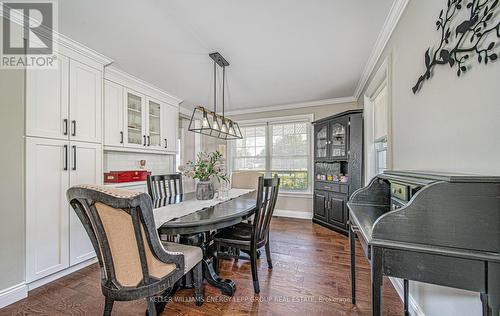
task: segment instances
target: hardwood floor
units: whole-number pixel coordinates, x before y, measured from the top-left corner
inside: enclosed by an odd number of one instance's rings
[[[264,250],[259,265],[261,295],[254,295],[249,261],[240,260],[236,262],[224,259],[221,264],[221,276],[232,279],[237,283],[236,295],[232,298],[221,295],[219,291],[205,283],[206,302],[200,307],[195,306],[192,290],[179,290],[162,315],[343,315],[371,315],[370,290],[370,273],[368,261],[362,256],[359,244],[357,249],[357,280],[358,294],[356,307],[350,303],[350,266],[348,238],[305,220],[299,220],[283,218],[273,218],[271,232],[271,248],[274,270],[268,270]],[[0,315],[102,315],[104,300],[100,290],[99,267],[95,264],[30,292],[28,298],[0,310]],[[384,283],[384,315],[403,315],[402,304],[390,281],[386,279]],[[145,300],[131,302],[115,302],[113,315],[144,315],[146,307]]]

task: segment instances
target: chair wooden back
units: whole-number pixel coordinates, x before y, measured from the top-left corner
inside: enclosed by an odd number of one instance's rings
[[[70,188],[67,192],[67,198],[83,225],[91,241],[97,256],[101,269],[103,291],[120,291],[124,289],[135,289],[137,294],[137,288],[146,287],[167,276],[176,280],[184,274],[184,255],[181,253],[169,251],[163,247],[159,240],[153,217],[151,199],[148,194],[120,189],[115,189],[94,185],[82,185]]]
[[[278,195],[280,180],[278,177],[270,178],[265,179],[262,175],[258,180],[258,186],[256,208],[253,224],[254,226],[253,231],[252,242],[255,243],[257,248],[258,248],[267,243],[269,232],[271,219],[274,211]]]
[[[182,175],[180,174],[168,174],[164,175],[149,175],[147,178],[147,182],[148,192],[152,199],[154,200],[183,194]]]

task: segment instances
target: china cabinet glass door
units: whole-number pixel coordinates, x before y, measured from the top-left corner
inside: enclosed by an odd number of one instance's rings
[[[328,125],[324,124],[326,125],[318,126],[315,133],[315,157],[318,158],[326,158],[328,155]]]
[[[329,142],[330,148],[330,156],[333,158],[342,158],[347,157],[347,120],[338,120],[330,123],[330,138]]]
[[[142,97],[128,92],[127,95],[127,140],[128,144],[137,145],[143,145],[144,140],[143,127],[143,116]]]
[[[148,103],[148,143],[147,143],[149,147],[161,147],[161,108],[160,104],[150,100]]]

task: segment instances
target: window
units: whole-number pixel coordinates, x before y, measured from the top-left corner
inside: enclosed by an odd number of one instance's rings
[[[385,82],[378,90],[373,99],[374,113],[374,135],[375,157],[375,165],[376,173],[379,174],[386,170],[387,166],[387,136],[388,132],[387,123],[387,86]]]
[[[243,139],[236,140],[236,144],[233,163],[233,170],[238,171],[249,170],[266,171],[266,133],[267,125],[261,126],[253,126],[241,128]]]
[[[298,191],[306,191],[308,188],[308,167],[309,163],[308,122],[299,122],[297,123],[275,124],[270,124],[271,154],[271,163],[270,170],[274,176],[276,173],[281,179],[281,186],[283,190]]]
[[[366,90],[364,97],[364,145],[365,157],[364,161],[365,177],[365,182],[369,183],[372,178],[388,169],[392,169],[392,135],[391,112],[391,99],[392,79],[391,72],[392,59],[389,54],[384,60],[379,69],[375,72],[371,81]]]
[[[309,191],[310,181],[310,132],[311,130],[310,119],[304,120],[292,120],[285,122],[281,121],[271,121],[260,123],[257,125],[245,125],[241,122],[241,130],[244,138],[231,143],[231,151],[230,149],[232,171],[261,171],[268,176],[278,175],[281,179],[280,190],[299,192],[305,192]]]
[[[376,173],[379,174],[383,173],[387,168],[387,137],[384,138],[379,140],[375,142],[375,163]]]

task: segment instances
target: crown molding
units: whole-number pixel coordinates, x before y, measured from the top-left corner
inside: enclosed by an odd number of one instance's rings
[[[384,24],[369,58],[367,62],[354,94],[354,98],[358,100],[366,85],[370,76],[371,75],[387,44],[399,21],[410,0],[395,0],[388,15]]]
[[[321,106],[328,105],[347,103],[355,102],[358,100],[353,97],[343,97],[339,98],[336,98],[305,102],[286,104],[266,106],[264,107],[253,107],[246,109],[226,111],[225,116],[236,115],[256,113],[283,110],[302,108]]]
[[[170,104],[175,104],[177,107],[183,100],[171,94],[170,94],[159,88],[120,69],[119,69],[114,66],[106,66],[104,72],[104,78],[108,80],[137,91],[139,92],[144,91],[148,91],[149,96],[157,98]]]
[[[106,66],[114,62],[114,60],[86,46],[62,34],[55,32],[54,37],[60,46],[64,47],[74,52],[78,53],[87,57],[104,66]]]

